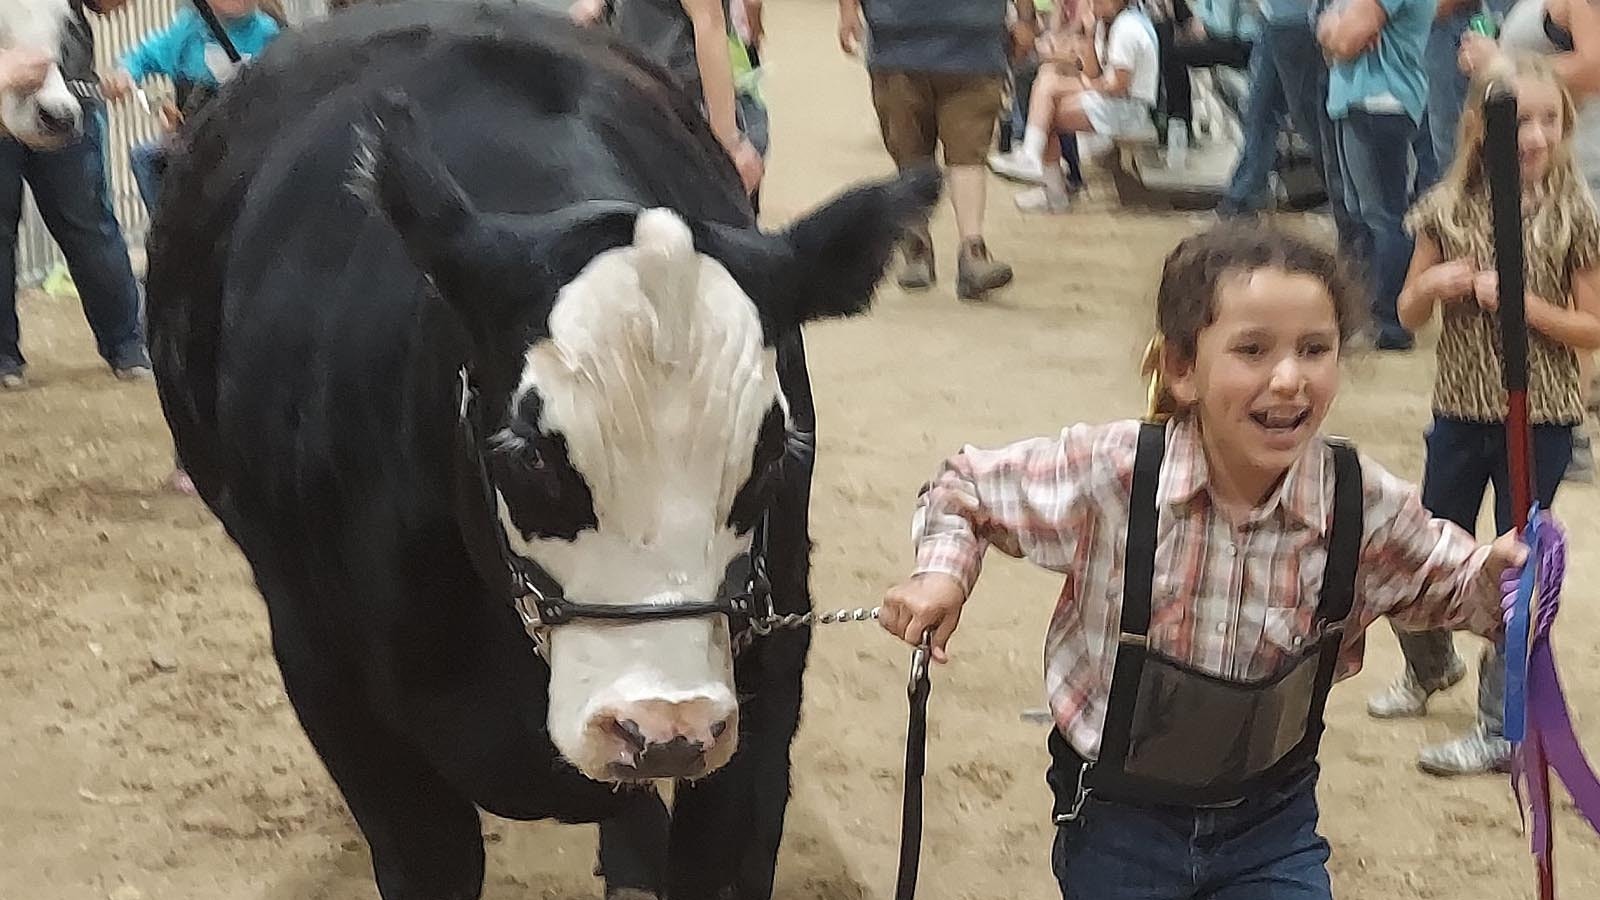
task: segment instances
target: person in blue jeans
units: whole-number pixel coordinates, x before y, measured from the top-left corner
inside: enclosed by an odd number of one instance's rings
[[[11,390],[26,387],[26,360],[20,348],[20,326],[16,309],[16,254],[24,181],[31,189],[40,214],[61,251],[75,283],[99,353],[120,380],[148,379],[151,372],[140,319],[140,299],[123,236],[111,203],[104,146],[106,119],[104,107],[92,98],[82,99],[84,132],[79,138],[56,150],[34,150],[8,136],[0,138],[0,388]],[[70,82],[95,83],[93,37],[80,0],[71,0],[59,62],[63,76]],[[98,10],[108,11],[117,4],[102,0]]]
[[[1396,307],[1414,246],[1402,223],[1413,193],[1413,143],[1426,111],[1427,79],[1422,61],[1434,14],[1435,0],[1339,0],[1318,17],[1317,41],[1331,60],[1326,111],[1334,125],[1345,207],[1358,222],[1356,258],[1367,271],[1378,350],[1403,351],[1413,347],[1413,336],[1400,322]]]
[[[1359,230],[1352,214],[1343,205],[1342,178],[1334,130],[1326,108],[1329,76],[1328,66],[1315,35],[1312,0],[1262,0],[1263,33],[1294,128],[1304,139],[1322,176],[1342,253],[1353,253],[1359,244]]]
[[[1242,121],[1243,145],[1223,197],[1217,208],[1217,215],[1222,218],[1238,217],[1259,211],[1266,206],[1269,177],[1277,161],[1278,139],[1288,112],[1288,105],[1270,47],[1270,31],[1262,27],[1254,36],[1251,47],[1249,69],[1248,104]]]
[[[261,52],[280,31],[279,21],[260,7],[258,0],[210,0],[210,5],[242,61],[236,66],[198,13],[188,6],[181,7],[166,27],[149,33],[121,59],[119,68],[104,78],[104,92],[108,99],[120,101],[152,75],[169,77],[177,89],[178,105],[190,113],[242,65]],[[166,162],[167,140],[163,138],[130,148],[130,168],[147,211],[154,208]]]
[[[1433,167],[1425,166],[1419,155],[1416,192],[1420,195],[1438,183],[1454,159],[1461,112],[1466,102],[1468,77],[1459,64],[1460,45],[1474,15],[1484,11],[1498,18],[1512,5],[1511,0],[1437,0],[1437,7],[1428,38],[1424,58],[1428,89],[1424,135],[1431,145]]]

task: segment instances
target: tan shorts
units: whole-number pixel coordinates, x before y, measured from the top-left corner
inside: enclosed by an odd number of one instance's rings
[[[871,74],[872,95],[885,146],[899,168],[932,159],[937,144],[942,144],[945,164],[951,166],[983,165],[988,155],[1002,104],[1003,76],[926,72],[876,71]]]

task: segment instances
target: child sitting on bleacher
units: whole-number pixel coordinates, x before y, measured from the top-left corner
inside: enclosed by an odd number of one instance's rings
[[[1094,19],[1092,42],[1087,35],[1041,47],[1042,66],[1032,91],[1022,151],[1026,160],[1037,161],[1042,187],[1019,193],[1015,202],[1025,212],[1062,213],[1071,206],[1065,174],[1059,164],[1060,145],[1051,138],[1058,132],[1089,133],[1116,138],[1155,138],[1153,115],[1158,96],[1160,72],[1155,30],[1148,17],[1132,0],[1090,0]]]

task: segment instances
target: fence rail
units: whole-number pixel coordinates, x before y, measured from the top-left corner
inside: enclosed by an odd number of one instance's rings
[[[133,101],[107,107],[106,156],[112,206],[130,244],[141,244],[149,224],[128,163],[130,147],[156,138],[160,133],[158,118]],[[96,59],[98,71],[109,71],[119,58],[151,31],[166,26],[180,7],[192,0],[133,0],[106,17],[89,16],[96,35]],[[43,282],[63,260],[33,202],[30,192],[26,194],[18,231],[17,250],[17,275],[20,286],[35,286]],[[292,25],[326,14],[326,0],[288,0],[283,5]],[[170,96],[170,86],[158,79],[145,86],[151,97]]]

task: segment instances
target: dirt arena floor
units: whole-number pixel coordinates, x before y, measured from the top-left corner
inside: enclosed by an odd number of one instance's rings
[[[163,490],[171,449],[151,386],[117,384],[100,365],[75,304],[30,293],[21,306],[35,387],[0,402],[0,900],[353,900],[374,897],[364,845],[287,705],[271,655],[262,606],[240,557],[201,504]],[[810,333],[822,443],[815,495],[815,595],[823,607],[871,605],[910,562],[906,523],[916,487],[963,441],[986,443],[1140,411],[1136,356],[1148,334],[1158,260],[1195,222],[1115,211],[1105,182],[1071,217],[1023,221],[998,181],[990,200],[990,246],[1018,268],[1016,285],[984,306],[955,302],[949,281],[918,297],[887,288],[871,318],[816,328]],[[1055,584],[1015,563],[993,564],[933,689],[922,897],[932,900],[1045,900],[1056,894],[1048,873],[1044,732],[1018,715],[1040,703],[1040,643]],[[1503,900],[1533,895],[1526,843],[1504,778],[1438,782],[1413,769],[1415,748],[1470,723],[1470,684],[1439,700],[1426,721],[1381,725],[1364,717],[1363,699],[1397,670],[1393,636],[1374,628],[1366,672],[1334,693],[1321,797],[1338,896],[1363,900]],[[872,626],[838,626],[818,635],[810,668],[778,894],[784,900],[888,898],[895,869],[907,653]],[[861,69],[835,49],[833,5],[825,0],[771,0],[768,16],[776,149],[767,196],[772,222],[784,221],[845,183],[887,171]],[[1400,473],[1419,475],[1432,355],[1425,348],[1407,357],[1354,358],[1332,425]],[[1587,745],[1600,749],[1600,597],[1600,511],[1594,486],[1567,486],[1557,507],[1575,538],[1558,654]],[[596,898],[592,829],[484,820],[490,853],[486,898]],[[1600,898],[1600,844],[1564,805],[1559,815],[1558,874],[1567,900]],[[935,225],[944,276],[953,276],[954,237],[947,211]]]

